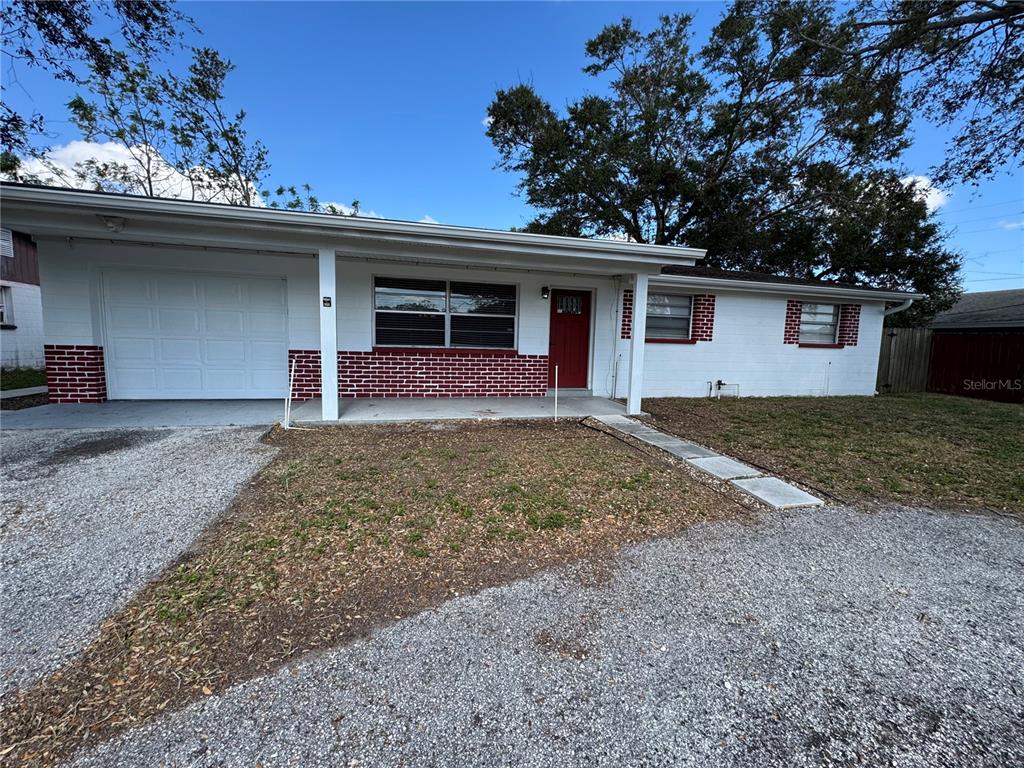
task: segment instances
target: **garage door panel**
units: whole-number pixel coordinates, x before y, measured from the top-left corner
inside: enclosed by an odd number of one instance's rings
[[[224,310],[207,310],[205,313],[206,329],[209,334],[218,335],[232,335],[242,337],[245,331],[244,323],[245,315],[244,311]]]
[[[186,309],[177,309],[159,308],[158,313],[159,330],[163,333],[172,334],[194,334],[200,332],[200,316],[196,310]]]
[[[240,363],[246,361],[245,344],[244,340],[208,340],[205,345],[206,351],[206,360],[209,364]]]
[[[286,330],[286,318],[279,313],[271,313],[260,311],[253,311],[249,313],[250,325],[250,332],[253,337],[262,337],[277,338],[283,335]]]
[[[168,275],[160,275],[156,278],[156,291],[158,304],[162,306],[199,306],[200,300],[199,279],[188,276]]]
[[[201,367],[194,365],[190,366],[172,366],[164,367],[159,371],[158,382],[158,387],[166,396],[187,397],[189,393],[203,390],[204,372]]]
[[[164,362],[186,362],[197,364],[202,362],[201,341],[194,339],[160,339],[160,360]]]
[[[125,302],[133,301],[138,304],[148,305],[155,300],[154,284],[151,278],[142,273],[117,272],[106,275],[104,281],[105,289],[111,293],[122,297]]]
[[[287,387],[287,297],[285,283],[282,279],[185,273],[155,273],[113,270],[105,273],[103,278],[109,394],[110,398],[241,398],[284,397]]]
[[[125,338],[114,338],[112,344],[108,345],[112,359],[116,362],[136,362],[143,361],[155,363],[157,359],[156,346],[156,339],[123,337]]]
[[[110,317],[111,327],[116,330],[151,330],[154,326],[154,314],[152,309],[145,307],[136,307],[125,306],[111,308]]]
[[[238,281],[227,278],[209,278],[205,284],[205,297],[207,305],[217,305],[227,307],[242,307],[244,303],[243,287]]]

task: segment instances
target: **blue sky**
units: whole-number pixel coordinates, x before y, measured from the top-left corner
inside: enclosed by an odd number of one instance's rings
[[[238,66],[227,87],[230,106],[247,110],[250,134],[263,140],[270,150],[272,183],[311,183],[322,199],[347,203],[358,197],[364,209],[390,218],[418,220],[426,216],[444,223],[501,228],[523,224],[531,218],[530,208],[514,195],[516,178],[494,168],[496,156],[481,124],[496,89],[527,81],[557,108],[602,85],[582,72],[584,43],[604,26],[628,14],[644,29],[654,26],[659,14],[683,10],[696,13],[696,31],[701,35],[715,23],[723,6],[717,3],[376,3],[190,2],[181,5],[204,33],[193,42],[216,48]],[[1024,174],[1019,170],[973,189],[954,187],[939,215],[954,234],[949,243],[965,255],[965,288],[974,291],[1024,287]],[[16,84],[5,60],[6,95],[17,109],[33,105],[49,117],[54,144],[80,138],[63,118],[70,90],[38,73],[18,68]],[[915,125],[915,144],[904,157],[907,173],[924,175],[940,158],[946,134],[924,124]]]

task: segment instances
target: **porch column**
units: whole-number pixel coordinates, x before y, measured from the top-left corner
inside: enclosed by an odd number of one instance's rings
[[[630,349],[629,382],[627,400],[627,413],[631,415],[637,415],[641,413],[641,405],[642,387],[644,372],[644,359],[647,311],[648,277],[647,273],[636,273],[634,280],[634,287],[632,329]]]
[[[339,414],[338,389],[338,371],[336,302],[336,253],[334,248],[320,248],[318,256],[320,305],[320,358],[322,409],[322,419],[326,421],[337,421]]]

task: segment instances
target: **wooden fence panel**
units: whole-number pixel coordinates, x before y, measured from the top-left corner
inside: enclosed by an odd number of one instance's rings
[[[932,330],[927,328],[884,328],[883,332],[876,386],[877,391],[883,393],[922,392],[926,390],[931,350]]]

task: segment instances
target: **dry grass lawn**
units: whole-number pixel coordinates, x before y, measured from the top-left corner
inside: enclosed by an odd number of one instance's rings
[[[656,426],[851,501],[878,500],[949,507],[985,508],[1024,513],[1024,407],[1014,405],[940,395],[915,394],[872,397],[699,399],[645,399],[644,406]]]
[[[374,627],[464,593],[525,575],[543,567],[608,552],[625,543],[676,531],[696,521],[744,513],[742,508],[658,459],[578,423],[510,422],[276,431],[268,440],[281,449],[278,458],[245,490],[227,516],[209,530],[191,552],[102,627],[99,639],[77,660],[12,699],[0,714],[5,763],[50,764],[82,747],[241,680],[263,674],[310,650],[330,647],[367,633]]]

